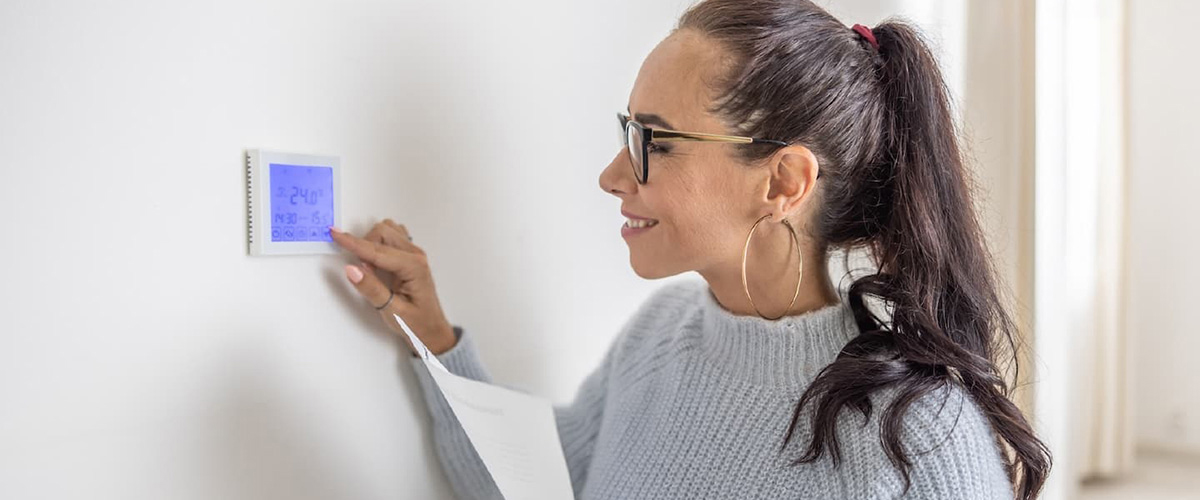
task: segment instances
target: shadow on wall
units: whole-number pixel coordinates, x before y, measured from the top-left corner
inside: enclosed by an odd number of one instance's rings
[[[222,363],[221,372],[207,396],[210,404],[194,434],[195,447],[182,452],[193,467],[188,476],[205,481],[196,488],[210,496],[229,500],[392,499],[401,491],[401,498],[450,498],[450,490],[437,460],[410,460],[406,471],[400,471],[401,463],[381,464],[371,470],[357,470],[352,464],[363,462],[344,435],[355,430],[339,429],[336,421],[319,411],[321,404],[302,400],[320,397],[318,393],[306,394],[305,387],[287,378],[287,370],[273,368],[270,350],[246,349],[233,355]],[[400,440],[392,444],[398,451],[387,456],[406,454],[435,457],[432,431],[424,410],[425,404],[415,376],[405,358],[400,358],[397,368],[401,378],[401,394],[398,402],[380,402],[380,412],[398,407],[416,409],[416,426],[386,434]],[[368,331],[386,338],[393,349],[400,340],[382,331],[377,321]],[[416,477],[429,478],[420,484],[389,484],[385,481]],[[340,276],[332,269],[326,277],[331,283]],[[358,330],[330,335],[363,335]],[[178,456],[181,450],[170,450],[167,456]],[[356,299],[343,293],[342,302]]]
[[[542,199],[552,190],[542,187],[547,175],[521,165],[557,161],[514,139],[522,135],[513,128],[512,112],[535,109],[534,93],[518,90],[531,85],[520,72],[532,67],[495,57],[497,43],[517,54],[539,50],[537,37],[515,37],[498,40],[487,37],[448,37],[431,46],[414,31],[407,43],[427,50],[398,52],[404,69],[390,87],[397,89],[379,102],[380,130],[390,131],[389,137],[380,137],[385,161],[398,163],[384,165],[365,188],[385,200],[388,212],[367,214],[374,222],[388,217],[408,227],[416,244],[428,250],[431,268],[448,320],[476,334],[476,343],[485,360],[494,362],[495,373],[505,379],[546,380],[556,376],[543,361],[556,355],[531,332],[546,332],[545,320],[536,314],[514,314],[514,311],[533,311],[540,305],[537,284],[545,281],[531,278],[528,273],[540,271],[542,265],[531,254],[533,243],[512,232],[514,197],[526,199],[525,205],[551,206],[555,201]],[[455,32],[462,23],[451,14],[438,11],[426,22]],[[360,235],[370,228],[366,225],[346,228]],[[508,96],[512,101],[496,102],[497,95]]]
[[[289,410],[297,407],[279,399],[279,388],[273,387],[261,372],[243,363],[237,363],[228,375],[217,407],[208,420],[211,427],[205,443],[204,454],[214,483],[228,489],[221,496],[230,499],[250,499],[286,498],[296,500],[342,498],[369,498],[368,492],[362,490],[364,483],[342,475],[339,467],[325,454],[321,443],[299,425],[297,416]]]
[[[375,338],[383,341],[388,349],[401,354],[406,354],[409,350],[406,344],[384,324],[380,316],[358,293],[347,281],[341,264],[331,268],[323,269],[323,277],[326,284],[332,291],[337,300],[337,304],[330,304],[330,311],[345,311],[347,315],[352,316],[357,327],[353,333],[366,332]],[[417,386],[413,390],[420,390]],[[422,406],[424,402],[418,401]]]

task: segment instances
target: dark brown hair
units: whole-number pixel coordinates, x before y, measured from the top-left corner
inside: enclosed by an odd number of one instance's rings
[[[836,465],[842,460],[835,427],[841,410],[856,410],[869,418],[872,392],[889,387],[896,396],[881,410],[880,435],[885,453],[909,486],[911,461],[899,440],[903,415],[914,400],[953,384],[964,390],[982,410],[1008,457],[1008,473],[1020,499],[1034,499],[1045,482],[1051,463],[1050,453],[1009,398],[1009,386],[996,362],[1003,356],[1017,367],[1016,327],[1003,305],[1000,288],[971,200],[968,177],[945,85],[934,56],[917,30],[899,20],[889,20],[872,29],[879,48],[818,6],[803,0],[707,0],[688,9],[675,29],[693,29],[719,42],[728,55],[720,80],[713,82],[719,95],[712,110],[738,134],[798,143],[810,148],[821,164],[822,181],[818,186],[822,206],[811,232],[829,248],[868,249],[876,265],[870,274],[853,279],[847,294],[861,333],[845,346],[834,362],[822,370],[797,403],[784,443],[788,443],[806,405],[812,405],[812,437],[798,463],[815,461],[828,451]],[[780,146],[744,145],[738,152],[748,162],[763,161]],[[886,320],[868,309],[867,298],[881,302],[890,313]]]

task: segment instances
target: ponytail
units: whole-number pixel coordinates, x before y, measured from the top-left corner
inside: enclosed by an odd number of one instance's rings
[[[814,220],[815,233],[827,246],[868,249],[875,263],[874,273],[854,279],[847,296],[860,332],[806,389],[795,409],[784,444],[810,404],[813,433],[799,461],[811,463],[828,451],[836,465],[841,461],[836,425],[844,408],[871,415],[871,395],[885,389],[895,396],[884,403],[880,413],[881,437],[887,458],[902,473],[907,491],[912,463],[900,440],[904,412],[917,400],[940,389],[956,387],[965,391],[982,410],[1008,457],[1008,472],[1019,499],[1034,499],[1045,482],[1051,463],[1049,452],[1009,397],[1009,387],[996,363],[1002,355],[1017,367],[1016,326],[1004,307],[999,284],[971,200],[968,178],[944,81],[929,47],[914,29],[900,21],[888,21],[872,30],[848,28],[817,6],[807,1],[708,0],[691,8],[679,25],[697,29],[722,42],[737,60],[725,81],[718,111],[744,135],[784,139],[807,145],[822,162],[821,210]],[[748,148],[743,153],[748,160],[764,158],[774,151]],[[868,300],[881,302],[888,313],[883,319],[868,307]]]
[[[982,409],[1003,443],[1008,444],[1013,456],[1008,468],[1021,498],[1035,498],[1045,480],[1050,465],[1049,452],[1009,397],[1009,389],[995,362],[997,346],[991,340],[1002,336],[1015,359],[1015,326],[1004,309],[981,230],[971,204],[965,167],[958,144],[947,91],[936,61],[916,31],[901,22],[888,22],[872,30],[878,42],[878,82],[884,105],[883,147],[876,163],[866,167],[879,172],[878,197],[887,201],[876,213],[869,244],[879,271],[858,279],[850,286],[849,299],[862,335],[851,341],[835,362],[824,369],[802,398],[796,413],[807,403],[815,404],[818,430],[801,460],[812,461],[837,445],[832,422],[843,406],[869,408],[868,393],[889,386],[897,392],[894,401],[882,412],[881,431],[888,459],[902,471],[908,485],[911,463],[900,446],[901,417],[914,400],[951,383],[965,389]],[[889,305],[890,321],[881,320],[868,310],[865,297],[874,297]]]

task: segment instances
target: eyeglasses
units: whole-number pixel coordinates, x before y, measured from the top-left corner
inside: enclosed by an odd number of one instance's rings
[[[617,115],[622,129],[621,142],[627,150],[637,179],[640,184],[646,184],[648,175],[649,144],[656,142],[670,142],[691,141],[737,143],[748,144],[770,144],[780,146],[788,146],[787,142],[749,137],[724,135],[650,128],[630,119],[629,115],[618,111]]]

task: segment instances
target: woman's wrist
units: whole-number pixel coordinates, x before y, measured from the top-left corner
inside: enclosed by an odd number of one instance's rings
[[[442,334],[438,336],[438,340],[430,342],[427,347],[433,355],[440,355],[450,350],[457,345],[460,335],[461,330],[449,324],[448,329]]]

